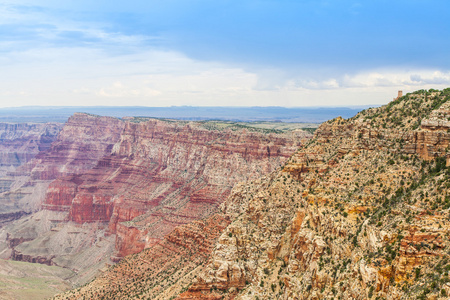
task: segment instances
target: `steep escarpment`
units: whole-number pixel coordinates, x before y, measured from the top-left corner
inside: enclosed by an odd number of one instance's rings
[[[222,211],[233,220],[220,237],[205,269],[199,273],[187,292],[180,294],[179,299],[199,299],[207,297],[218,299],[290,299],[331,299],[337,297],[343,299],[447,299],[450,289],[448,273],[450,269],[449,217],[450,199],[448,195],[450,170],[446,163],[449,135],[447,128],[450,93],[449,89],[442,91],[421,91],[404,96],[383,107],[364,111],[349,120],[338,118],[322,124],[311,143],[294,154],[283,168],[267,177],[235,188],[231,197],[221,205]]]
[[[178,227],[152,247],[134,255],[129,255],[116,265],[109,268],[105,268],[95,281],[74,291],[70,291],[55,298],[56,299],[78,299],[81,294],[90,299],[104,298],[109,299],[125,299],[129,297],[141,297],[145,299],[170,299],[186,289],[195,276],[203,266],[211,252],[218,237],[222,231],[230,222],[222,215],[216,214],[206,219],[196,221]],[[178,283],[174,287],[174,278]]]
[[[289,157],[298,146],[299,141],[279,134],[264,134],[245,130],[233,131],[206,130],[201,124],[191,123],[179,123],[154,120],[126,121],[120,139],[111,150],[111,154],[100,159],[95,167],[84,173],[63,177],[55,181],[50,185],[43,207],[50,210],[68,211],[70,220],[80,224],[87,222],[109,222],[110,233],[117,233],[116,247],[120,256],[138,252],[160,240],[177,226],[208,216],[226,199],[234,183],[250,179],[273,170]]]
[[[46,189],[40,212],[4,229],[0,234],[5,239],[0,245],[0,252],[4,256],[8,254],[14,259],[67,267],[84,277],[75,283],[82,283],[93,276],[96,270],[111,262],[110,257],[115,261],[126,255],[140,252],[145,248],[154,247],[163,241],[165,236],[178,226],[211,216],[227,197],[236,182],[248,180],[270,172],[279,167],[298,147],[302,141],[309,138],[309,134],[301,131],[286,133],[240,127],[231,129],[210,128],[203,123],[166,121],[150,119],[130,118],[124,120],[76,113],[68,122],[50,148],[22,167],[17,172],[29,173],[31,180],[48,182],[53,179]]]
[[[113,146],[119,139],[125,123],[120,119],[109,117],[103,117],[81,113],[77,113],[68,119],[58,136],[56,141],[53,142],[48,150],[42,151],[29,163],[18,169],[18,173],[31,174],[31,179],[42,180],[53,180],[65,175],[77,174],[90,169],[96,165],[99,160],[106,155],[110,154]]]
[[[450,292],[450,226],[450,168],[448,147],[450,138],[449,127],[450,88],[443,91],[418,91],[399,98],[385,106],[366,110],[347,120],[337,118],[322,124],[311,141],[292,156],[282,168],[258,179],[235,186],[227,199],[220,207],[220,216],[230,222],[218,237],[206,263],[198,264],[196,269],[183,269],[187,262],[177,262],[174,271],[168,273],[171,284],[162,288],[160,294],[152,294],[152,283],[144,284],[136,275],[145,263],[136,256],[129,256],[117,266],[121,271],[111,268],[100,278],[79,290],[62,295],[74,299],[81,296],[96,296],[110,299],[114,297],[106,287],[106,282],[115,282],[124,299],[138,299],[145,296],[170,298],[174,295],[168,291],[182,291],[176,299],[448,299]],[[188,242],[199,237],[186,229],[184,239]],[[158,267],[147,263],[146,273],[151,274],[158,273]],[[131,283],[122,286],[122,281]]]
[[[78,113],[70,118],[58,134],[54,136],[52,144],[45,147],[31,160],[8,173],[13,180],[9,191],[3,194],[2,204],[13,202],[28,214],[44,208],[42,204],[48,192],[49,184],[55,179],[65,176],[78,174],[95,166],[100,158],[110,153],[114,143],[118,141],[123,128],[123,121],[115,118],[96,116]],[[70,241],[68,246],[63,249],[57,249],[52,246],[57,243],[62,245],[67,243],[61,242],[60,227],[68,220],[66,211],[59,213],[40,213],[36,216],[32,215],[18,222],[13,223],[4,228],[0,234],[0,257],[5,258],[11,258],[25,261],[40,262],[51,265],[54,258],[63,255],[72,255],[95,244],[96,240],[91,239],[92,234],[87,234],[96,228],[95,223],[93,227],[80,230],[65,230],[73,233],[69,234],[66,240]],[[68,237],[78,236],[74,240]]]
[[[19,218],[31,210],[30,206],[27,205],[27,201],[21,201],[30,192],[32,184],[28,184],[28,187],[23,187],[25,180],[16,174],[16,169],[32,160],[39,152],[47,150],[55,139],[63,124],[52,123],[44,124],[32,124],[22,123],[18,124],[6,123],[0,123],[0,203],[2,204],[0,210],[0,226]]]
[[[48,124],[31,125],[27,127],[23,124],[5,127],[11,133],[4,133],[5,138],[2,142],[5,151],[4,160],[12,156],[17,157],[16,161],[3,162],[3,164],[16,164],[15,168],[10,166],[5,178],[0,182],[7,183],[7,189],[1,195],[0,202],[4,205],[16,207],[28,213],[36,211],[40,208],[48,186],[51,181],[66,174],[77,174],[94,166],[99,159],[111,151],[113,145],[118,139],[122,130],[123,122],[114,118],[93,116],[84,114],[76,114],[67,121],[61,130],[62,125]],[[24,154],[27,150],[31,154]],[[22,161],[22,165],[16,165]]]
[[[40,151],[44,151],[49,148],[51,144],[55,139],[62,125],[62,124],[53,123],[43,124],[34,124],[20,123],[16,124],[10,123],[0,123],[0,165],[2,169],[2,175],[5,175],[6,171],[12,171],[6,167],[17,167],[27,162],[36,156]]]

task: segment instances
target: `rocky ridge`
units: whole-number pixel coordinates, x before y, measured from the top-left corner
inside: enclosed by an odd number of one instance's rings
[[[270,172],[283,163],[309,134],[305,132],[282,133],[248,128],[211,128],[207,123],[166,121],[144,118],[130,118],[123,120],[79,113],[71,117],[51,146],[14,172],[27,179],[23,182],[39,181],[47,183],[48,188],[43,190],[42,210],[2,229],[0,233],[0,252],[2,256],[20,260],[61,266],[74,270],[80,278],[74,284],[82,283],[92,277],[98,269],[125,255],[141,252],[144,248],[158,245],[176,227],[212,215],[226,198],[236,182],[251,179]]]
[[[432,90],[410,93],[382,107],[369,109],[348,120],[337,118],[321,125],[310,142],[294,154],[282,168],[256,180],[235,186],[227,200],[221,205],[220,213],[231,222],[220,234],[206,264],[189,271],[190,278],[194,277],[186,291],[186,281],[176,282],[187,274],[182,271],[171,274],[172,285],[164,290],[183,290],[178,299],[448,299],[450,292],[450,236],[449,154],[448,109],[450,101],[450,88],[443,91]],[[82,289],[71,293],[69,299],[89,295],[98,289],[102,281],[96,280]],[[139,299],[150,285],[144,285],[142,289],[132,290],[124,298]],[[118,278],[112,269],[105,273],[111,281],[129,277],[125,274]],[[127,258],[127,268],[132,271],[138,262],[132,256]],[[113,298],[106,293],[101,293],[106,298]],[[120,289],[127,290],[125,284]]]
[[[196,299],[195,295],[200,292],[206,295],[213,289],[221,290],[220,298],[250,299],[333,299],[337,297],[345,299],[447,299],[449,293],[449,217],[450,199],[447,195],[450,170],[446,165],[450,135],[447,131],[448,106],[450,93],[449,89],[442,91],[421,91],[404,96],[383,107],[364,111],[347,121],[339,118],[326,122],[319,128],[310,144],[293,155],[281,171],[273,173],[269,177],[235,190],[236,197],[229,198],[222,206],[222,211],[234,219],[219,239],[206,270],[198,276],[187,292],[180,295],[179,299]]]

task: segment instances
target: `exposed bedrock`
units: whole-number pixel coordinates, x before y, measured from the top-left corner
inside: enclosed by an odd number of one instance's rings
[[[0,169],[5,171],[6,167],[17,167],[27,162],[36,156],[40,151],[44,151],[50,147],[51,143],[55,140],[58,133],[62,127],[62,124],[53,123],[43,124],[32,124],[22,123],[18,124],[6,123],[0,123]]]
[[[48,183],[32,181],[28,176],[18,176],[16,169],[28,163],[41,151],[46,151],[57,136],[63,125],[58,123],[36,124],[18,123],[20,124],[6,123],[0,123],[0,227],[1,227],[31,212],[38,210],[42,200]]]
[[[20,158],[21,165],[8,167],[8,177],[0,181],[3,207],[26,207],[25,213],[40,211],[24,217],[22,210],[2,214],[7,222],[20,218],[0,230],[0,257],[65,267],[77,273],[74,284],[82,284],[97,274],[98,270],[126,255],[140,252],[146,248],[159,245],[169,233],[179,226],[211,216],[228,196],[235,183],[256,178],[280,167],[310,134],[303,132],[280,134],[251,131],[246,129],[232,130],[213,130],[206,128],[202,123],[186,122],[171,122],[149,119],[141,120],[135,119],[123,120],[79,113],[71,117],[56,137],[56,132],[52,140],[45,138],[34,155]]]
[[[64,213],[66,217],[61,222],[78,226],[85,224],[104,224],[105,234],[115,238],[116,253],[111,257],[119,259],[126,255],[139,252],[161,240],[177,226],[210,216],[228,196],[235,183],[255,178],[279,168],[310,134],[302,131],[286,134],[266,133],[246,129],[232,130],[207,129],[202,123],[190,122],[173,122],[151,119],[130,118],[126,120],[78,113],[71,117],[51,146],[16,171],[16,176],[28,177],[35,182],[44,182],[48,185],[41,206],[42,210]],[[49,258],[51,264],[58,260],[58,253],[54,259],[43,242],[38,249],[15,246],[14,258],[41,261],[40,257]],[[27,240],[28,245],[34,243]]]
[[[52,143],[50,148],[46,151],[42,151],[29,163],[18,169],[25,174],[31,173],[32,179],[49,180],[53,180],[67,174],[78,174],[95,166],[100,158],[110,153],[113,146],[119,139],[125,122],[118,119],[110,117],[102,117],[86,114],[76,113],[70,117],[59,134],[57,139]]]

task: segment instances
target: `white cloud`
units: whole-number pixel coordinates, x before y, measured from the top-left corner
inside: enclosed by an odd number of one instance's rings
[[[104,105],[169,106],[173,105],[234,106],[333,106],[375,104],[384,104],[393,98],[400,89],[406,92],[424,88],[445,88],[450,86],[450,72],[431,70],[375,70],[339,76],[321,78],[316,74],[310,79],[307,70],[303,70],[302,75],[286,74],[281,70],[248,71],[244,69],[216,62],[206,62],[193,60],[178,52],[152,49],[144,49],[138,53],[123,55],[106,55],[102,50],[82,48],[51,48],[40,48],[7,54],[1,58],[2,71],[0,75],[0,107],[32,105]]]
[[[434,71],[436,72],[421,74],[414,74],[410,76],[411,83],[412,82],[418,84],[431,84],[442,85],[442,84],[450,86],[450,72],[445,73],[440,71]]]
[[[368,70],[353,74],[342,74],[305,67],[297,72],[288,73],[280,68],[250,70],[242,66],[210,61],[194,60],[179,52],[161,49],[150,45],[162,38],[157,36],[131,35],[103,30],[105,24],[78,22],[40,10],[31,8],[25,12],[11,5],[0,5],[0,24],[15,24],[22,37],[0,40],[0,49],[6,49],[0,56],[0,107],[32,105],[132,105],[165,106],[175,105],[302,106],[380,104],[385,103],[394,97],[398,89],[409,91],[426,88],[445,88],[450,86],[450,72],[446,71],[419,69],[414,70],[388,69]],[[60,6],[58,1],[53,1],[50,9],[63,9],[64,5]],[[77,44],[60,43],[64,38]],[[29,24],[39,24],[35,28]]]
[[[400,87],[404,86],[412,88],[435,84],[441,86],[450,86],[450,72],[445,72],[433,70],[416,70],[412,71],[392,70],[372,70],[350,75],[348,74],[332,78],[310,79],[305,75],[287,80],[283,86],[283,88],[288,90],[303,89],[319,90],[355,88],[365,88]]]

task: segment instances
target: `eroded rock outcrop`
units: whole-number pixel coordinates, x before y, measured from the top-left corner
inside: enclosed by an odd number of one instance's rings
[[[80,224],[87,222],[109,222],[110,233],[117,233],[117,243],[118,257],[138,252],[154,243],[155,239],[161,239],[175,227],[210,215],[227,196],[235,183],[253,178],[273,170],[289,157],[298,146],[298,142],[286,136],[271,134],[265,134],[243,130],[236,132],[230,131],[209,130],[196,123],[180,123],[150,120],[136,122],[132,120],[124,122],[120,138],[110,149],[111,153],[98,160],[95,166],[86,172],[60,178],[51,184],[43,207],[52,210],[69,211],[69,219]],[[65,128],[61,134],[67,133]]]
[[[8,123],[0,123],[0,223],[0,227],[29,213],[37,210],[39,206],[38,198],[30,194],[44,190],[46,185],[31,180],[26,176],[18,176],[16,170],[29,162],[42,151],[46,151],[57,137],[58,133],[62,127],[62,124],[53,123],[43,124],[32,124],[22,123],[18,124]]]
[[[110,154],[113,146],[119,139],[125,123],[122,120],[110,117],[103,117],[80,113],[76,113],[69,118],[56,139],[48,150],[40,152],[31,162],[18,169],[18,173],[27,174],[31,174],[31,179],[48,180],[53,180],[67,174],[77,174],[90,169],[96,165],[100,159],[106,155]]]
[[[186,263],[177,264],[179,272],[170,273],[171,284],[163,288],[165,296],[174,296],[167,291],[177,291],[179,299],[430,299],[447,299],[450,291],[449,219],[450,200],[448,183],[450,170],[446,164],[447,151],[446,106],[450,99],[450,89],[442,91],[421,91],[398,98],[386,106],[367,110],[348,120],[337,118],[322,124],[309,144],[292,155],[282,168],[253,181],[236,185],[220,207],[221,215],[231,222],[218,236],[207,262],[186,271]],[[103,281],[95,281],[81,290],[64,295],[76,298],[98,292]],[[138,298],[147,291],[143,287],[123,296],[132,299]],[[137,263],[133,256],[128,256],[127,270],[132,274]],[[106,274],[119,278],[113,267]],[[146,270],[151,274],[159,269],[155,266]],[[110,294],[101,291],[99,295],[111,298]],[[124,271],[121,276],[134,278]]]
[[[234,189],[231,197],[221,205],[222,212],[234,220],[221,235],[204,270],[199,273],[187,292],[180,295],[179,300],[186,295],[193,299],[200,299],[209,295],[218,299],[331,299],[337,297],[344,299],[371,299],[375,298],[396,299],[447,299],[450,244],[447,237],[450,229],[446,220],[450,203],[448,196],[448,170],[446,159],[448,149],[447,108],[450,98],[450,89],[442,92],[419,92],[405,96],[384,107],[365,111],[348,121],[338,118],[320,125],[311,144],[293,155],[281,171]]]
[[[183,291],[192,280],[213,249],[216,240],[222,231],[230,222],[223,215],[215,214],[204,220],[196,221],[178,227],[160,241],[155,242],[154,246],[134,255],[127,256],[119,263],[108,270],[105,268],[97,279],[76,291],[71,291],[55,297],[55,299],[79,299],[80,294],[91,299],[105,298],[112,299],[123,299],[137,296],[149,299],[170,299]],[[175,288],[173,285],[175,277],[179,284]],[[204,299],[215,299],[210,297]]]
[[[276,133],[248,128],[221,129],[194,122],[179,122],[134,118],[120,119],[82,114],[75,114],[62,129],[56,141],[45,151],[40,152],[36,157],[16,171],[16,175],[26,177],[27,173],[30,181],[46,183],[45,195],[41,207],[43,212],[54,213],[57,219],[45,217],[34,219],[28,216],[20,226],[6,228],[4,236],[16,242],[7,249],[0,245],[0,253],[9,253],[14,259],[52,264],[82,271],[87,266],[77,266],[69,260],[81,262],[81,256],[94,265],[110,263],[109,258],[116,262],[126,255],[140,252],[145,248],[157,246],[175,227],[205,218],[216,212],[219,206],[228,196],[234,184],[268,173],[280,166],[298,147],[303,139],[310,137],[307,132]],[[100,245],[104,248],[115,247],[115,254],[97,249]],[[68,241],[63,248],[57,244],[66,235]],[[36,232],[35,227],[43,229]]]
[[[34,124],[20,123],[16,124],[12,123],[0,123],[0,165],[2,172],[8,171],[7,167],[17,167],[26,163],[36,156],[41,151],[47,150],[56,138],[58,133],[62,127],[62,124],[55,123],[41,124]]]

